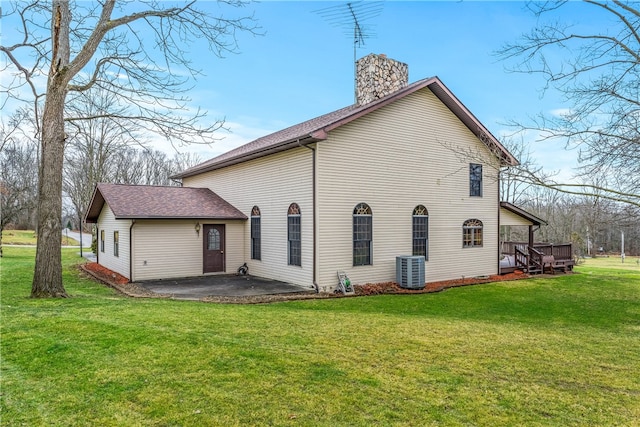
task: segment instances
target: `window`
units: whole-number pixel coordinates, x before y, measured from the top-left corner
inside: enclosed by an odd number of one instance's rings
[[[105,231],[103,230],[101,230],[100,235],[100,251],[104,253],[105,251]]]
[[[470,196],[482,197],[482,164],[475,164],[471,163],[469,166],[469,174],[470,192]]]
[[[221,234],[219,230],[215,228],[210,228],[208,232],[207,239],[207,250],[213,250],[217,251],[221,250]]]
[[[463,223],[463,247],[477,247],[483,245],[483,224],[480,220],[476,219],[469,219]]]
[[[364,203],[360,203],[354,208],[353,215],[353,266],[368,265],[372,265],[372,212],[370,207]]]
[[[413,211],[413,224],[412,228],[413,240],[413,256],[424,256],[427,261],[428,259],[428,210],[422,205],[418,205]]]
[[[289,207],[287,216],[288,226],[288,265],[294,265],[301,266],[301,221],[300,208],[296,203],[292,203]]]
[[[114,240],[113,249],[113,253],[115,257],[119,257],[119,231],[114,231],[113,236]]]
[[[260,210],[257,206],[253,206],[251,214],[251,259],[261,260],[261,215]]]

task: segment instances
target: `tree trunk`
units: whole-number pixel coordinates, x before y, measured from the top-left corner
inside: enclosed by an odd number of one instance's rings
[[[64,119],[64,109],[68,79],[65,75],[69,61],[69,27],[70,17],[69,4],[64,0],[58,0],[53,3],[52,30],[52,61],[47,84],[47,94],[42,118],[41,149],[41,161],[39,167],[37,226],[37,244],[35,266],[31,295],[32,298],[52,297],[68,297],[62,282],[61,248],[62,212],[62,175],[65,138]]]
[[[38,218],[36,260],[31,297],[66,297],[67,295],[62,283],[61,248],[62,184],[62,171],[64,144],[64,123],[63,119],[64,103],[64,90],[53,91],[49,89],[45,104],[42,132],[42,152],[38,188]]]

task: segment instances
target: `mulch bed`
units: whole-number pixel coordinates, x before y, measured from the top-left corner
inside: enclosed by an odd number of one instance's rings
[[[374,284],[356,285],[354,287],[356,295],[404,294],[415,294],[439,292],[449,288],[496,282],[517,280],[531,277],[518,269],[516,272],[502,275],[494,275],[483,277],[476,277],[464,278],[442,281],[426,283],[425,288],[420,290],[401,288],[396,282],[390,282]]]
[[[496,282],[524,279],[531,276],[519,271],[510,274],[471,278],[465,278],[427,283],[424,289],[418,290],[401,288],[398,284],[392,282],[358,285],[354,285],[355,296],[362,296],[392,294],[419,294],[439,292],[450,288]],[[80,265],[81,270],[99,281],[108,285],[123,294],[132,297],[161,298],[170,298],[170,295],[154,293],[133,283],[129,283],[127,278],[104,267],[94,262]],[[225,297],[211,296],[203,298],[200,301],[207,302],[249,304],[255,304],[295,300],[318,299],[349,297],[338,293],[297,293],[295,294],[287,294]]]
[[[123,294],[132,297],[165,298],[168,296],[149,291],[144,288],[139,286],[134,283],[130,283],[127,278],[95,262],[89,262],[79,266],[81,270],[96,280],[105,284]]]

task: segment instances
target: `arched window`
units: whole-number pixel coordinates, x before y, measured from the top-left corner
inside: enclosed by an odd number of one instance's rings
[[[210,228],[208,232],[207,239],[207,249],[210,250],[220,250],[221,248],[221,235],[219,230],[215,228]]]
[[[288,229],[288,264],[291,265],[301,266],[301,215],[300,208],[296,203],[292,203],[289,207],[287,215]]]
[[[372,265],[372,212],[370,207],[365,203],[360,203],[354,208],[353,215],[353,266]]]
[[[480,220],[476,219],[468,219],[463,224],[463,247],[477,247],[483,245],[483,224]]]
[[[257,206],[253,206],[251,213],[251,259],[261,260],[261,215],[260,210]]]
[[[428,212],[425,206],[419,205],[413,209],[412,229],[413,241],[413,256],[424,256],[426,261],[428,258]]]

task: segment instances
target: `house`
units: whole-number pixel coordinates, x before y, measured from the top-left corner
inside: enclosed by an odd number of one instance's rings
[[[357,103],[263,137],[173,176],[182,181],[182,187],[149,187],[99,184],[96,189],[85,220],[98,226],[99,262],[134,281],[233,272],[246,261],[250,274],[330,291],[337,285],[336,271],[345,271],[354,284],[396,281],[396,256],[409,255],[425,256],[426,282],[499,273],[499,233],[501,212],[518,225],[529,224],[526,215],[517,220],[518,209],[506,211],[499,205],[499,168],[519,163],[436,76],[408,84],[408,65],[374,53],[357,61]]]

